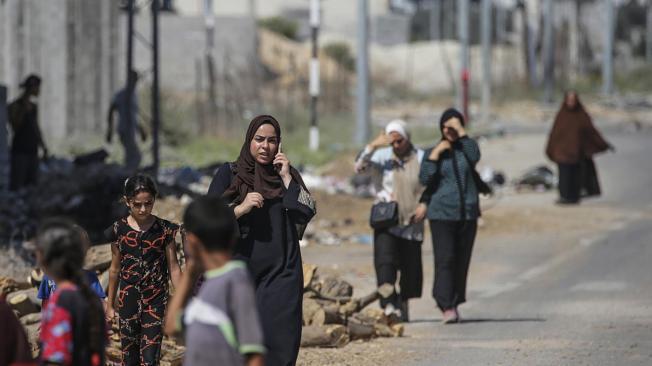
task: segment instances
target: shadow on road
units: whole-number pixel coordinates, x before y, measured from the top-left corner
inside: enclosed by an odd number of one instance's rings
[[[547,319],[539,318],[483,318],[469,318],[467,319],[463,319],[459,322],[460,324],[475,323],[499,323],[522,322],[545,322]],[[434,319],[417,319],[409,321],[411,324],[426,323],[441,323],[441,319],[436,318]]]
[[[545,322],[547,319],[539,318],[506,318],[502,319],[496,318],[470,318],[468,319],[461,319],[460,323],[464,324],[469,323],[499,323],[520,322]]]

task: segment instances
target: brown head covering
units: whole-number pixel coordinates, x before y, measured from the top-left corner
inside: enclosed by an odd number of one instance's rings
[[[245,139],[240,154],[233,167],[234,177],[230,185],[222,196],[232,202],[239,203],[243,202],[247,194],[251,192],[257,192],[261,194],[264,199],[273,199],[283,196],[285,189],[283,182],[273,164],[269,164],[263,165],[257,162],[250,152],[250,144],[256,133],[259,127],[265,124],[273,125],[280,144],[281,138],[281,130],[278,121],[273,117],[269,115],[259,115],[250,122]],[[290,173],[294,181],[300,184],[303,188],[307,190],[303,181],[298,171],[290,166]]]
[[[569,108],[566,104],[566,96],[555,119],[553,127],[550,133],[546,151],[547,156],[556,163],[569,164],[579,163],[582,159],[591,157],[596,154],[609,149],[610,145],[597,130],[593,124],[590,117],[584,108],[576,94],[576,104],[574,108]]]

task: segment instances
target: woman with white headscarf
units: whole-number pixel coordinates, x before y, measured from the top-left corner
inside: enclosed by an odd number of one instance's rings
[[[421,297],[423,277],[421,255],[421,244],[423,240],[424,220],[427,208],[420,200],[424,189],[419,180],[419,170],[425,151],[413,147],[404,121],[394,120],[359,154],[355,166],[357,173],[368,169],[373,173],[376,192],[376,202],[398,202],[398,224],[387,228],[374,230],[374,262],[378,286],[385,284],[395,285],[400,272],[400,293],[396,290],[390,298],[381,300],[381,306],[388,315],[393,313],[408,321],[408,299]]]

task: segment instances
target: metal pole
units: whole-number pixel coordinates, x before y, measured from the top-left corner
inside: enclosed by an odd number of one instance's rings
[[[317,126],[317,103],[320,90],[320,68],[318,54],[318,35],[320,23],[320,0],[310,0],[310,20],[312,44],[312,58],[310,64],[310,78],[309,91],[311,99],[310,108],[310,121],[311,123],[309,141],[309,147],[311,151],[316,151],[319,147],[319,130]]]
[[[133,56],[134,24],[134,12],[135,0],[128,0],[127,7],[127,12],[128,16],[127,23],[127,46],[126,69],[125,81],[126,87],[126,100],[125,107],[126,117],[130,126],[132,126],[137,122],[133,120],[134,111],[132,111],[133,105],[131,102],[133,100],[135,91],[130,84],[131,79],[130,75],[133,69]]]
[[[469,72],[469,0],[457,0],[458,10],[458,36],[460,51],[460,83],[457,92],[457,103],[458,107],[462,112],[467,120],[469,119],[468,110],[468,94]]]
[[[204,52],[204,57],[207,71],[208,83],[208,105],[209,115],[207,120],[210,121],[209,125],[213,128],[217,128],[218,133],[225,133],[222,121],[218,117],[216,78],[214,62],[214,39],[215,17],[213,9],[213,0],[204,0],[204,14],[205,30],[206,44]]]
[[[370,122],[369,109],[370,105],[369,100],[369,81],[368,58],[368,0],[358,0],[358,46],[356,70],[357,72],[357,120],[355,136],[355,144],[362,145],[369,139],[369,120]]]
[[[611,95],[613,90],[613,58],[614,26],[614,6],[611,0],[604,0],[606,19],[604,31],[603,64],[602,70],[603,84],[603,94],[607,95]]]
[[[482,85],[482,101],[481,105],[482,109],[482,123],[489,123],[491,96],[491,53],[492,29],[491,25],[492,5],[492,0],[482,0],[482,18],[481,20],[482,32],[481,36],[482,46],[483,76]]]
[[[506,23],[507,21],[507,13],[505,8],[502,4],[496,7],[496,43],[502,45],[506,41],[507,35]]]
[[[152,83],[152,128],[153,142],[152,146],[153,162],[154,176],[157,178],[160,164],[159,157],[159,138],[160,116],[160,101],[159,78],[159,22],[160,0],[152,0],[151,8],[152,12],[152,74],[153,78]]]
[[[433,41],[437,41],[441,40],[441,0],[432,0],[430,12],[430,39]]]
[[[572,82],[576,82],[579,75],[580,64],[579,31],[579,2],[575,2],[571,4],[570,11],[569,42],[568,46],[569,50],[569,77]]]
[[[9,178],[10,170],[7,129],[8,122],[7,103],[7,89],[4,85],[0,85],[0,192],[5,191],[9,188]]]
[[[554,84],[554,52],[553,41],[554,43],[553,34],[553,0],[545,0],[544,23],[544,50],[543,54],[544,60],[544,73],[545,95],[545,103],[552,103]]]
[[[646,59],[648,63],[652,63],[652,0],[648,0],[647,4],[646,27]]]

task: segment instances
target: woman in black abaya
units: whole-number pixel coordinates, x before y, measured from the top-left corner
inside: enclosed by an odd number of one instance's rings
[[[298,171],[291,166],[289,160],[281,151],[281,131],[279,123],[272,116],[262,115],[253,119],[250,124],[237,162],[223,164],[216,173],[207,194],[222,195],[232,206],[240,228],[240,237],[235,249],[235,258],[243,260],[247,263],[255,285],[257,305],[260,313],[267,351],[265,363],[270,366],[295,364],[300,344],[302,320],[302,302],[303,280],[301,256],[299,246],[300,233],[316,212],[314,203]]]

